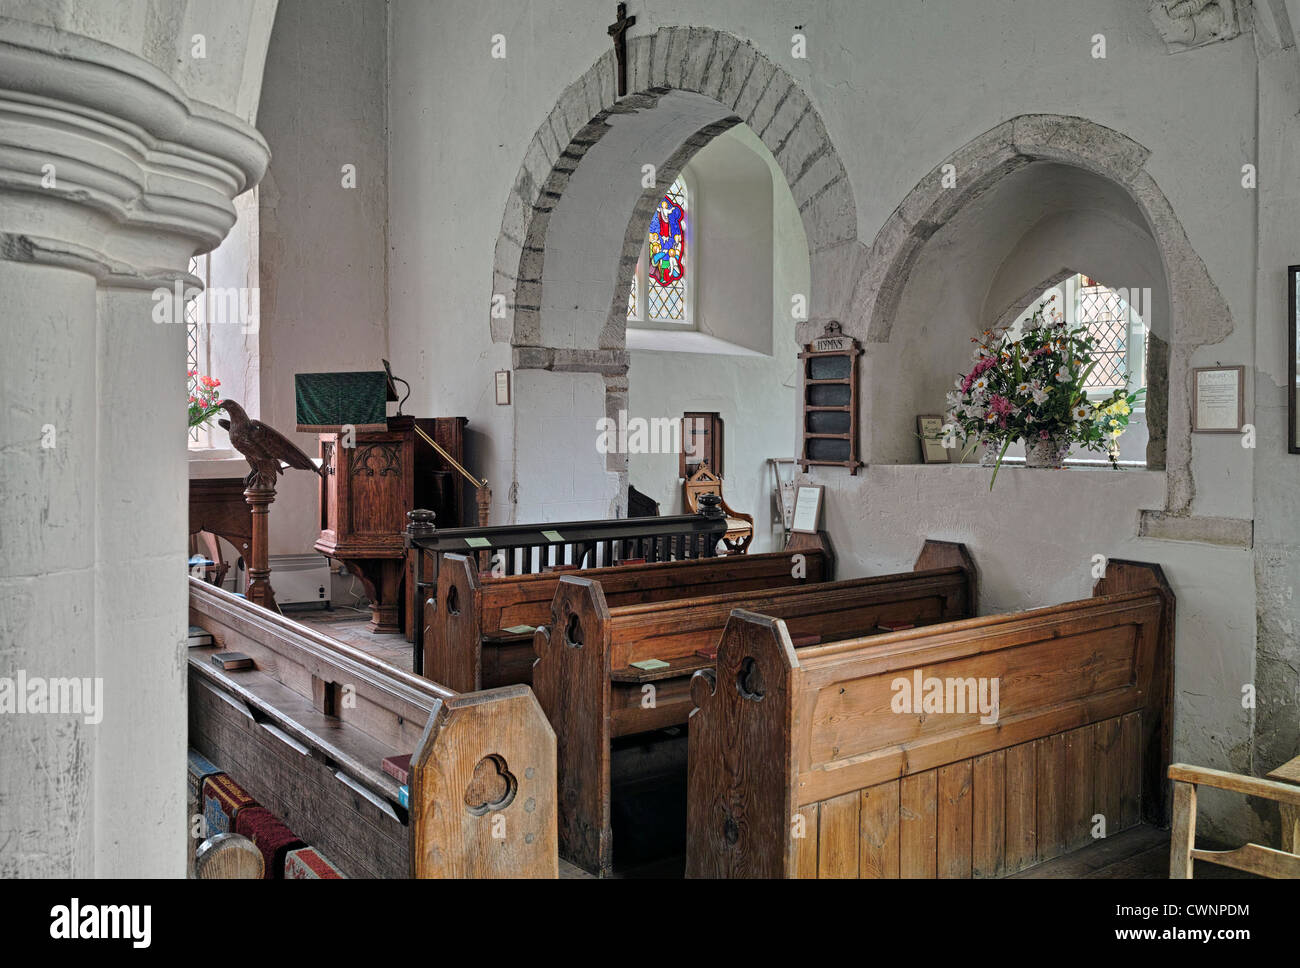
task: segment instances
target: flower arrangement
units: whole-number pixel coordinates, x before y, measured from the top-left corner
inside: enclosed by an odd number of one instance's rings
[[[1096,364],[1096,340],[1085,325],[1069,329],[1062,314],[1052,308],[1056,295],[1040,303],[1016,340],[1008,336],[1006,327],[988,330],[971,341],[976,343],[971,370],[957,379],[954,390],[948,393],[942,441],[946,448],[964,447],[964,458],[978,445],[997,452],[991,489],[1008,447],[1018,439],[1026,442],[1027,461],[1059,465],[1072,445],[1106,453],[1113,467],[1118,467],[1118,438],[1126,431],[1133,407],[1145,391],[1116,389],[1109,397],[1094,403],[1087,396],[1086,383]]]
[[[189,370],[187,374],[189,386],[188,407],[188,425],[190,429],[207,424],[220,409],[220,403],[223,398],[219,389],[221,381],[209,376],[200,376],[197,370]]]

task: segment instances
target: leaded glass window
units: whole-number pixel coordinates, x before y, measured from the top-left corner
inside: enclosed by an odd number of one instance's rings
[[[651,218],[644,247],[629,289],[628,300],[628,319],[636,321],[690,323],[688,260],[690,199],[686,181],[679,175],[670,186]]]
[[[1087,380],[1086,389],[1091,390],[1108,390],[1126,385],[1127,361],[1127,345],[1129,334],[1129,308],[1118,293],[1085,276],[1081,276],[1078,292],[1078,319],[1080,324],[1087,325],[1090,335],[1096,340],[1095,365]]]

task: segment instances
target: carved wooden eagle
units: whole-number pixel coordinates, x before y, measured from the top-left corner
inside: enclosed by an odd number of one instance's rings
[[[274,487],[279,475],[283,473],[281,460],[292,467],[324,474],[323,468],[318,468],[310,458],[290,440],[271,427],[256,419],[251,419],[239,404],[230,399],[223,399],[219,406],[230,414],[230,420],[220,419],[217,424],[228,431],[231,446],[244,456],[253,469],[244,481],[248,487]]]

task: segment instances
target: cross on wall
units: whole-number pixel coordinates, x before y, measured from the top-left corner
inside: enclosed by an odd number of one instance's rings
[[[636,23],[636,16],[628,17],[626,3],[617,3],[616,17],[616,23],[609,25],[607,30],[614,43],[617,63],[617,92],[620,97],[627,94],[627,75],[626,58],[627,54],[626,35],[628,29]]]

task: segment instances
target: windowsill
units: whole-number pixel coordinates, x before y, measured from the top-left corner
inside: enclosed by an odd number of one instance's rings
[[[232,448],[187,448],[187,461],[209,461],[233,459],[237,458],[243,460],[242,456]]]
[[[249,466],[246,460],[234,450],[223,448],[189,450],[187,455],[188,475],[191,479],[244,478],[249,472]]]
[[[684,328],[644,328],[629,323],[626,332],[626,347],[628,351],[641,351],[763,357],[770,355],[692,329]]]

